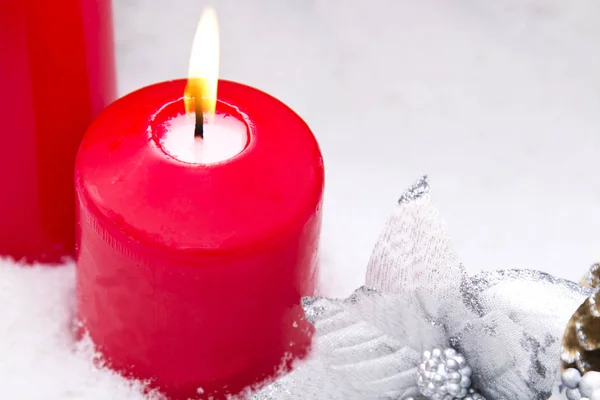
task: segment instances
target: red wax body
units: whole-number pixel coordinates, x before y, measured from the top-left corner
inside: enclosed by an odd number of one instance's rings
[[[217,113],[227,114],[246,123],[249,141],[244,151],[224,162],[204,165],[184,163],[166,154],[158,142],[167,120],[183,112],[184,80],[180,80],[149,86],[116,101],[98,116],[84,138],[76,162],[76,188],[78,213],[77,296],[80,319],[94,342],[115,369],[141,379],[150,379],[174,400],[192,397],[222,399],[274,374],[276,368],[306,354],[313,331],[300,306],[301,297],[315,293],[316,266],[324,175],[321,152],[309,128],[292,110],[271,96],[250,87],[221,80]]]
[[[114,57],[110,0],[31,0],[27,1],[9,0],[0,3],[0,119],[2,123],[0,130],[0,254],[27,261],[58,262],[65,256],[72,256],[74,252],[74,231],[75,221],[73,183],[74,160],[81,138],[95,115],[115,97]]]

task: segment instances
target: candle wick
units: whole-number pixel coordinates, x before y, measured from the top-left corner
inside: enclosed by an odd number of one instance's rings
[[[195,123],[195,131],[194,136],[202,139],[204,134],[203,128],[204,126],[204,118],[202,108],[201,100],[196,97],[196,101],[195,116],[196,116]]]

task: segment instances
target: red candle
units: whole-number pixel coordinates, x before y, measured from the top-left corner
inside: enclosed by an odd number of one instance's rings
[[[314,294],[324,172],[319,146],[306,124],[289,107],[262,91],[233,82],[219,81],[217,114],[244,123],[248,140],[243,151],[227,160],[208,164],[184,162],[168,154],[162,143],[169,120],[184,113],[184,79],[149,86],[120,99],[105,109],[90,127],[82,143],[76,162],[76,188],[78,216],[77,295],[80,318],[95,344],[114,368],[141,379],[149,379],[174,399],[186,399],[199,393],[221,399],[273,374],[278,366],[288,366],[292,360],[306,354],[312,332],[300,306],[301,296]]]
[[[58,262],[65,256],[72,256],[74,251],[74,209],[73,174],[76,151],[88,125],[104,106],[115,98],[114,62],[110,0],[62,0],[56,1],[34,0],[30,1],[4,1],[0,6],[0,80],[0,117],[2,121],[0,155],[0,254],[28,261]]]

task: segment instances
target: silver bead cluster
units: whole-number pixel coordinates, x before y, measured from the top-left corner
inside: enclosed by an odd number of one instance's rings
[[[586,373],[582,376],[578,370],[574,368],[564,370],[561,376],[561,380],[565,390],[565,394],[568,400],[600,400],[600,372],[592,371]]]
[[[418,369],[417,385],[421,394],[431,400],[454,400],[458,399],[469,400],[485,400],[485,398],[474,389],[470,389],[472,369],[467,365],[465,357],[451,348],[447,348],[443,350],[435,349],[423,353]]]

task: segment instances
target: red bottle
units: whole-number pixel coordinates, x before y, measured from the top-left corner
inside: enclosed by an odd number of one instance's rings
[[[18,260],[54,263],[74,254],[74,202],[73,179],[75,155],[83,134],[92,120],[116,96],[113,38],[110,0],[7,0],[0,3],[0,118],[2,122],[0,133],[0,256],[9,256]]]

